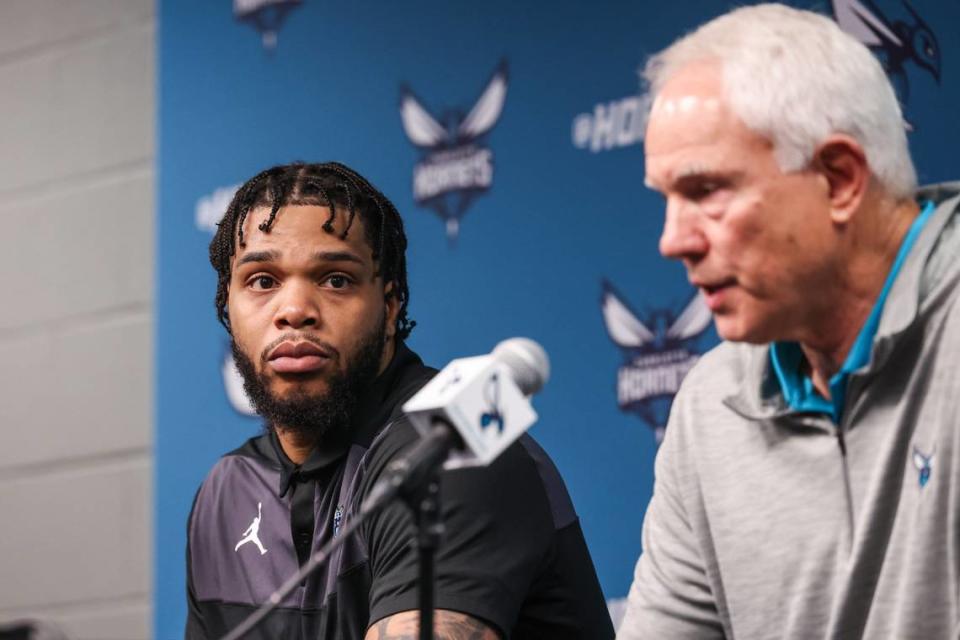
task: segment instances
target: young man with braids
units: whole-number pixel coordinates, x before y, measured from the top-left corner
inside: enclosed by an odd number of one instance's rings
[[[220,638],[253,611],[317,549],[337,535],[389,463],[418,437],[399,407],[434,374],[403,342],[414,325],[407,317],[406,241],[401,218],[391,203],[365,179],[341,164],[289,164],[264,171],[239,188],[210,246],[211,261],[218,274],[217,313],[232,337],[232,348],[249,397],[266,423],[266,432],[220,459],[199,489],[190,518],[188,534],[188,640]],[[525,436],[488,468],[445,473],[441,495],[445,531],[436,560],[436,632],[438,638],[612,638],[611,624],[571,502],[552,463],[532,440]],[[304,581],[250,636],[260,638],[398,639],[415,637],[417,626],[417,552],[412,545],[412,519],[405,504],[393,504],[350,537],[327,565]]]

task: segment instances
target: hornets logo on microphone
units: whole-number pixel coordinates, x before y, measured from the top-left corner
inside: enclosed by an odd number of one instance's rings
[[[499,376],[495,373],[490,378],[485,385],[484,394],[488,409],[481,415],[480,424],[483,429],[494,426],[501,435],[504,430],[504,423],[505,419],[500,407],[500,395]]]
[[[607,331],[611,339],[622,351],[626,361],[618,370],[617,389],[618,403],[622,411],[636,414],[653,429],[658,442],[662,439],[670,404],[683,379],[699,358],[700,351],[693,345],[711,324],[712,316],[700,293],[696,293],[678,315],[666,310],[656,310],[641,320],[609,282],[604,280],[601,307]]]
[[[447,109],[438,117],[433,116],[408,87],[402,87],[399,107],[403,128],[410,141],[425,153],[413,171],[413,189],[415,201],[420,205],[433,209],[444,221],[448,240],[453,244],[458,237],[461,221],[473,199],[488,190],[492,183],[494,167],[492,150],[484,144],[484,139],[498,121],[505,102],[507,87],[507,64],[503,60],[495,71],[476,102],[466,115],[460,109]]]

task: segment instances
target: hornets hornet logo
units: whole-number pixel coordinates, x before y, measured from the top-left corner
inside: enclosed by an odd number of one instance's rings
[[[480,421],[480,426],[484,429],[494,426],[499,433],[503,433],[505,421],[505,418],[500,408],[500,391],[499,376],[494,373],[487,382],[484,391],[484,398],[487,405],[487,410],[481,414]]]
[[[908,19],[890,19],[870,0],[832,0],[834,17],[840,27],[872,50],[877,55],[898,92],[903,105],[907,105],[910,90],[907,69],[911,65],[929,73],[939,85],[941,72],[941,53],[935,34],[911,5],[903,0]]]
[[[277,44],[277,34],[286,18],[288,13],[301,5],[302,0],[234,0],[233,5],[235,18],[239,21],[250,24],[261,36],[263,45],[266,50],[271,51],[275,49]]]
[[[622,411],[636,414],[653,429],[658,443],[662,439],[670,404],[683,378],[699,359],[699,352],[694,350],[693,344],[709,327],[712,316],[700,293],[696,293],[679,315],[675,315],[670,311],[658,310],[649,314],[642,321],[609,282],[604,281],[601,306],[607,331],[612,341],[621,349],[626,361],[619,369],[617,384],[618,403]]]
[[[403,128],[410,141],[425,154],[414,168],[413,177],[414,200],[420,205],[434,210],[445,223],[448,241],[453,245],[458,237],[461,221],[472,200],[489,189],[493,178],[493,151],[484,145],[483,140],[497,122],[504,106],[507,88],[507,66],[504,60],[497,68],[476,102],[466,115],[459,109],[446,110],[438,117],[432,116],[408,87],[402,87],[399,108]]]

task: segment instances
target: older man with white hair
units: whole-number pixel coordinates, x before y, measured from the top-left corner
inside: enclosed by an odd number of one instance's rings
[[[957,302],[960,276],[960,183],[918,189],[898,103],[882,68],[868,50],[824,16],[776,5],[740,8],[709,22],[652,58],[645,71],[654,99],[645,140],[647,185],[663,194],[667,208],[660,252],[683,262],[691,282],[702,291],[724,343],[702,358],[678,393],[656,464],[656,484],[643,527],[643,545],[619,638],[956,638],[960,627],[960,315]]]

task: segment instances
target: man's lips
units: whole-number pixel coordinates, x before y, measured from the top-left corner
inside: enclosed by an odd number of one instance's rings
[[[734,278],[722,280],[712,280],[708,281],[702,280],[695,280],[691,283],[702,291],[707,307],[712,311],[717,311],[723,304],[725,295],[736,282]]]
[[[305,373],[315,371],[323,367],[331,360],[332,354],[328,351],[315,344],[306,341],[292,342],[287,341],[280,344],[270,352],[267,359],[269,366],[278,373]]]

